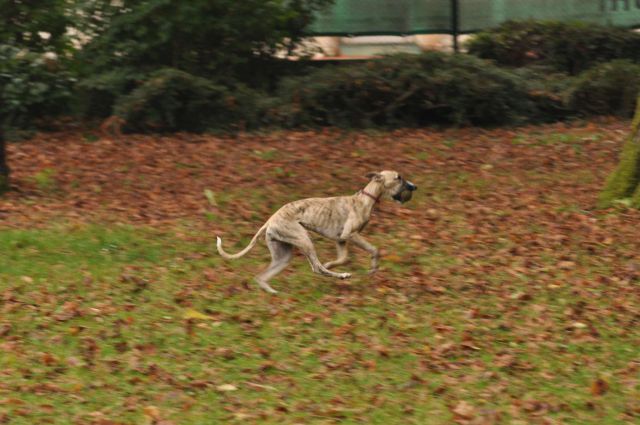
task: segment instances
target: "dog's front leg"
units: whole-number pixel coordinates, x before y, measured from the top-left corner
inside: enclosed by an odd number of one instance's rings
[[[347,219],[345,223],[341,233],[338,239],[338,242],[346,242],[350,238],[353,231],[353,221],[351,218]]]
[[[328,269],[337,266],[342,265],[348,262],[348,255],[347,242],[350,238],[353,227],[353,220],[349,218],[345,223],[341,233],[337,240],[336,240],[337,258],[336,260],[325,263],[324,266]]]
[[[371,268],[369,272],[371,274],[375,273],[378,269],[379,255],[379,250],[373,245],[367,241],[358,233],[354,233],[350,238],[350,241],[354,243],[358,247],[370,253],[371,255]]]

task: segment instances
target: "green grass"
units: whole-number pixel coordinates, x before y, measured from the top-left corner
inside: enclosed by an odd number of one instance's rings
[[[56,170],[50,168],[46,168],[33,175],[32,179],[38,189],[42,191],[51,191],[55,189],[56,185],[55,177],[56,175]]]
[[[0,286],[2,290],[2,376],[0,412],[16,424],[51,423],[88,423],[102,419],[125,423],[151,423],[154,415],[177,424],[228,423],[409,423],[449,424],[454,418],[451,409],[463,399],[475,406],[474,416],[495,414],[501,424],[547,417],[565,423],[622,424],[621,413],[638,398],[640,388],[621,383],[617,376],[637,358],[638,328],[620,331],[615,315],[594,323],[601,336],[590,339],[584,329],[571,329],[572,323],[589,320],[566,316],[576,297],[571,287],[541,288],[529,278],[496,273],[480,285],[455,272],[461,261],[445,248],[426,252],[413,262],[411,246],[386,238],[398,255],[384,259],[380,277],[371,279],[364,273],[368,259],[359,254],[349,267],[356,275],[347,283],[314,276],[300,257],[273,285],[282,292],[274,297],[258,290],[249,278],[268,261],[263,246],[238,262],[224,263],[213,252],[213,241],[187,225],[162,231],[133,226],[55,225],[44,229],[0,230]],[[449,284],[436,293],[384,282],[391,278],[400,282],[418,272],[433,276],[444,269],[452,270]],[[597,397],[590,394],[590,384],[599,376],[611,384],[608,392]],[[603,306],[608,302],[606,296],[593,295],[588,305]],[[184,319],[189,309],[208,315],[208,319]],[[330,243],[320,243],[322,257],[334,256]],[[477,266],[491,265],[496,259],[477,259]],[[228,392],[217,389],[225,383],[238,388]],[[506,284],[510,294],[527,293],[527,297],[503,295]],[[514,410],[516,400],[528,407]],[[372,239],[382,244],[383,235]]]
[[[279,154],[278,150],[276,149],[270,149],[266,150],[254,150],[253,152],[256,157],[265,161],[271,161],[278,158]]]

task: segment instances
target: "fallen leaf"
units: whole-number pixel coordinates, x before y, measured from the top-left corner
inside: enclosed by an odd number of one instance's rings
[[[560,261],[557,266],[558,266],[558,268],[565,270],[573,269],[576,265],[576,263],[572,261]]]
[[[472,405],[465,401],[461,401],[453,408],[452,412],[458,417],[464,419],[472,419],[475,415],[475,409]]]
[[[199,312],[193,309],[186,309],[183,315],[183,318],[188,320],[189,319],[209,320],[213,320],[217,319],[213,317]]]
[[[217,391],[228,392],[239,390],[238,389],[235,385],[229,384],[223,384],[216,387]]]
[[[143,414],[151,419],[155,421],[159,420],[160,416],[160,411],[158,407],[152,405],[148,405],[143,408]]]
[[[217,207],[218,204],[217,204],[214,193],[209,189],[205,189],[204,192],[204,194],[209,204],[214,207]]]
[[[601,378],[597,378],[591,385],[591,394],[595,396],[600,396],[606,393],[609,389],[609,385],[606,381]]]

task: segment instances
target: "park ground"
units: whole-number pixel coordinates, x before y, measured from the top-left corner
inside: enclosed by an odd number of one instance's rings
[[[597,194],[615,164],[629,126],[628,121],[604,120],[490,130],[472,128],[439,130],[276,132],[230,136],[190,135],[109,137],[81,131],[43,133],[9,146],[14,190],[0,200],[0,424],[213,424],[218,423],[313,424],[352,423],[383,424],[631,424],[640,422],[640,213],[620,205],[608,210],[595,210]],[[314,275],[300,255],[272,284],[280,293],[274,297],[258,289],[251,279],[269,260],[263,243],[241,260],[225,262],[214,251],[215,234],[223,237],[228,252],[242,248],[269,215],[283,203],[303,197],[350,194],[364,186],[366,172],[396,168],[420,187],[415,197],[405,206],[383,200],[364,235],[383,250],[380,272],[367,276],[368,257],[356,250],[352,263],[338,269],[355,273],[347,282]],[[330,243],[318,241],[320,258],[327,261],[336,255]]]

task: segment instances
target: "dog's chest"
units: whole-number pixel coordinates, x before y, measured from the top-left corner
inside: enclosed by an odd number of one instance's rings
[[[356,229],[356,230],[358,233],[362,231],[367,225],[369,222],[369,218],[365,219],[367,220],[363,220],[361,224]]]
[[[349,216],[349,211],[345,208],[327,203],[328,204],[314,205],[309,208],[304,208],[299,211],[299,222],[306,228],[329,238],[337,238],[341,235],[345,225]]]

